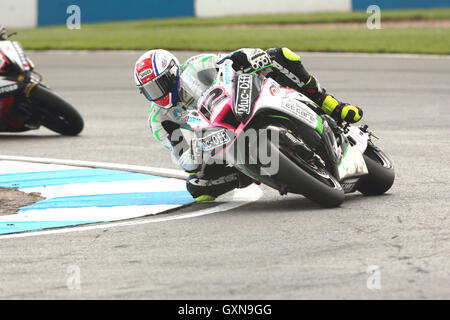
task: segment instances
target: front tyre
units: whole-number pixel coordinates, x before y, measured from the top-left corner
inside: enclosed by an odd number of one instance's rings
[[[47,88],[39,84],[33,88],[30,95],[30,99],[40,111],[42,118],[41,122],[43,126],[62,135],[74,136],[79,134],[83,130],[84,122],[81,116],[75,108],[70,104]]]
[[[366,163],[369,173],[368,175],[363,177],[357,190],[366,195],[380,195],[388,191],[392,187],[395,177],[395,172],[392,163],[385,153],[372,143],[370,142],[364,154],[364,159]]]

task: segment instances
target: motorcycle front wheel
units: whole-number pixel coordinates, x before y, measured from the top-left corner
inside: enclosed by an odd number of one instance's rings
[[[366,163],[369,173],[367,176],[362,177],[359,185],[358,190],[365,195],[380,195],[388,191],[392,187],[395,177],[395,171],[392,162],[384,152],[372,143],[370,142],[364,154],[364,159]]]
[[[84,129],[84,123],[83,119],[77,110],[73,106],[44,86],[39,84],[32,89],[29,100],[30,99],[38,108],[41,114],[41,124],[47,128],[62,135],[74,136],[79,134]]]

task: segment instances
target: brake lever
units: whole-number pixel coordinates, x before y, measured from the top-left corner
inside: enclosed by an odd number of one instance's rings
[[[373,137],[377,139],[378,140],[379,140],[379,136],[378,138],[375,134],[374,135],[372,131],[368,130],[368,126],[366,123],[364,126],[360,127],[360,130],[366,133],[368,133],[369,137]]]

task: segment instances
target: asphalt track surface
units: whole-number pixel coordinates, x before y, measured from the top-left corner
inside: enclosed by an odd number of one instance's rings
[[[329,54],[302,54],[303,62],[330,92],[341,99],[363,106],[366,121],[380,138],[379,144],[392,158],[396,167],[396,182],[388,194],[376,197],[365,197],[360,194],[348,195],[341,208],[323,209],[301,196],[282,196],[263,186],[264,195],[260,200],[230,211],[186,219],[58,234],[0,240],[0,299],[97,299],[404,299],[450,299],[450,195],[449,191],[450,135],[450,61],[449,57],[429,57]],[[45,129],[19,134],[0,134],[1,154],[96,161],[174,168],[169,156],[150,135],[147,125],[148,106],[134,87],[132,68],[141,52],[51,53],[33,52],[29,55],[45,78],[45,82],[79,109],[85,119],[86,127],[80,137],[61,137]],[[68,285],[73,267],[79,271],[79,287]],[[207,206],[198,204],[183,210],[199,210]],[[372,276],[368,271],[372,265],[380,268]],[[178,56],[182,60],[192,53],[179,52]]]

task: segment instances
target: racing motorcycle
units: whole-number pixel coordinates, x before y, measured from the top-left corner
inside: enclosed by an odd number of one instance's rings
[[[232,62],[225,62],[218,68],[212,68],[199,73],[186,70],[181,76],[183,87],[195,97],[197,107],[187,112],[187,121],[193,130],[192,147],[196,161],[203,163],[218,161],[234,167],[258,183],[262,183],[277,190],[283,195],[289,193],[300,194],[325,207],[337,207],[344,201],[345,194],[358,191],[366,195],[380,195],[389,190],[393,184],[395,175],[393,164],[386,154],[373,142],[375,136],[366,125],[360,127],[337,122],[325,113],[311,100],[297,91],[280,86],[276,81],[259,73],[246,74],[241,72],[235,72],[231,66]]]
[[[6,40],[15,33],[6,36],[4,33],[4,28],[0,27],[0,132],[20,132],[30,130],[37,129],[42,125],[51,130],[63,135],[76,135],[80,133],[84,126],[84,122],[80,114],[73,106],[54,93],[46,86],[41,83],[42,79],[41,75],[34,71],[34,64],[25,54],[19,42]]]

